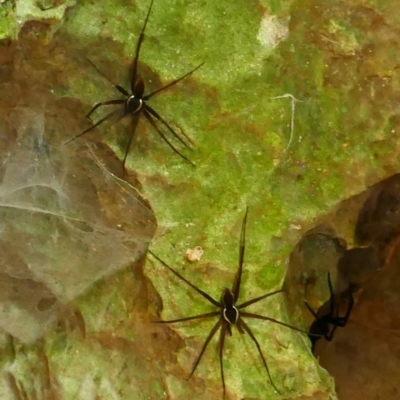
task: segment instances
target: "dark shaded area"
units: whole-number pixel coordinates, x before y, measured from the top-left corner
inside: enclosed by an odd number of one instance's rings
[[[396,174],[371,187],[368,191],[368,197],[361,210],[358,216],[357,223],[355,229],[355,242],[360,245],[364,245],[375,244],[376,248],[380,245],[383,249],[386,245],[390,247],[390,243],[399,236],[400,232],[400,174]]]
[[[330,343],[324,342],[317,348],[316,355],[319,359],[321,365],[328,370],[335,379],[337,391],[339,399],[383,399],[394,400],[400,397],[398,382],[398,373],[400,366],[400,321],[399,314],[400,298],[399,294],[400,282],[400,275],[398,266],[400,261],[400,250],[397,246],[393,251],[391,259],[385,269],[376,275],[363,286],[347,326],[337,331],[334,340]]]
[[[363,194],[343,202],[327,219],[335,224],[335,218],[351,211],[360,210],[356,217],[348,218],[348,222],[356,221],[354,243],[363,246],[347,249],[343,246],[337,246],[340,241],[335,234],[327,235],[320,226],[309,232],[302,238],[292,253],[287,279],[297,281],[297,295],[318,306],[321,299],[323,303],[318,309],[317,314],[319,318],[329,314],[331,306],[326,279],[324,285],[323,278],[327,271],[336,277],[334,287],[334,304],[338,316],[344,316],[349,309],[349,297],[352,293],[355,298],[355,304],[347,324],[336,328],[334,324],[330,323],[330,333],[335,330],[332,341],[320,340],[316,343],[314,355],[322,366],[334,377],[337,393],[340,400],[355,399],[383,399],[394,400],[399,398],[398,373],[400,366],[400,236],[400,174],[396,174],[375,185]],[[305,315],[314,331],[316,322],[310,319],[311,315]]]

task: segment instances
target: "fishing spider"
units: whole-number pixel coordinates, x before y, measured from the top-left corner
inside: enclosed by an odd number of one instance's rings
[[[108,119],[118,116],[118,121],[128,115],[132,115],[132,131],[127,144],[122,164],[125,173],[125,165],[132,141],[136,130],[140,115],[143,114],[146,119],[158,134],[172,150],[190,164],[195,165],[175,147],[158,125],[160,122],[181,144],[190,149],[192,149],[181,136],[167,123],[165,119],[158,114],[154,108],[147,104],[147,101],[155,95],[176,84],[193,73],[202,66],[204,62],[194,68],[184,75],[174,80],[160,88],[144,96],[145,84],[143,80],[137,78],[137,67],[141,46],[144,38],[144,34],[154,0],[152,0],[137,42],[135,55],[132,66],[131,85],[131,93],[120,85],[114,83],[106,76],[89,60],[88,61],[95,69],[99,73],[113,85],[125,98],[105,101],[96,103],[86,116],[89,120],[93,112],[98,108],[102,106],[115,105],[123,105],[123,110],[119,107],[106,115],[90,127],[82,132],[69,139],[66,144],[91,131]]]
[[[226,334],[228,331],[229,336],[232,336],[232,326],[236,326],[238,330],[241,334],[247,333],[256,346],[269,379],[274,389],[279,392],[272,380],[267,363],[260,345],[252,331],[244,319],[246,318],[263,320],[273,322],[297,331],[308,334],[308,332],[282,322],[273,318],[245,311],[242,311],[247,307],[275,294],[283,292],[283,289],[274,291],[244,302],[237,304],[240,294],[245,248],[245,235],[248,209],[247,207],[242,224],[239,248],[239,268],[232,289],[226,288],[223,293],[221,301],[216,300],[208,294],[190,282],[179,273],[173,269],[156,255],[152,251],[148,250],[150,254],[173,273],[174,275],[193,289],[210,303],[219,310],[197,315],[177,319],[162,321],[153,321],[157,323],[168,324],[213,317],[219,317],[217,321],[209,333],[198,356],[193,365],[189,378],[193,375],[209,343],[220,328],[219,345],[218,343],[220,370],[224,399],[226,392],[223,362],[223,352]]]

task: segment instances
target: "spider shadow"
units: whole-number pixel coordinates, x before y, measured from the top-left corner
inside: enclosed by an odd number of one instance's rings
[[[319,311],[315,312],[308,303],[307,301],[303,301],[314,318],[309,330],[309,336],[311,343],[311,349],[314,353],[316,342],[323,337],[326,340],[330,342],[333,338],[335,332],[337,328],[346,326],[354,304],[354,299],[353,295],[354,285],[350,283],[347,290],[341,295],[340,300],[344,297],[348,299],[348,304],[346,312],[344,316],[338,316],[338,310],[335,306],[335,296],[331,280],[330,273],[328,273],[328,282],[330,297],[327,302],[322,305],[319,310],[324,310],[327,303],[329,306],[329,311],[323,315],[319,315]]]

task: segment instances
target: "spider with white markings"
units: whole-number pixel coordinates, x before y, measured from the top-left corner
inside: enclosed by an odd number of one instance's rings
[[[93,112],[98,108],[102,106],[115,105],[123,105],[122,110],[120,107],[107,114],[93,125],[70,139],[65,143],[68,143],[82,136],[91,131],[108,119],[116,117],[118,121],[131,114],[132,118],[132,129],[126,146],[122,164],[125,173],[125,164],[137,126],[140,115],[143,114],[146,119],[166,144],[177,154],[187,162],[194,165],[191,161],[176,148],[161,129],[159,123],[165,127],[173,136],[176,139],[187,148],[191,149],[190,145],[176,132],[156,110],[146,103],[153,97],[153,96],[173,86],[193,73],[202,66],[204,62],[194,68],[184,75],[172,81],[160,88],[144,96],[145,84],[142,79],[137,79],[137,68],[140,51],[144,36],[145,29],[150,15],[154,0],[152,0],[146,16],[145,21],[137,42],[135,56],[132,63],[131,86],[131,93],[121,86],[114,83],[107,77],[88,59],[89,63],[125,97],[124,99],[115,99],[96,103],[86,116],[90,119]]]
[[[173,269],[150,250],[149,253],[173,273],[178,278],[184,282],[193,289],[210,303],[219,310],[197,315],[172,320],[160,321],[154,321],[155,323],[168,324],[220,316],[219,318],[209,333],[197,358],[194,363],[189,378],[193,375],[209,343],[220,328],[219,344],[218,345],[221,378],[224,398],[226,393],[223,360],[223,352],[226,334],[232,335],[232,326],[235,325],[241,334],[247,333],[256,346],[269,379],[274,389],[279,392],[272,380],[268,366],[260,345],[252,331],[244,319],[256,319],[273,322],[291,329],[297,331],[308,334],[308,332],[270,317],[244,311],[245,308],[273,295],[283,292],[283,289],[268,293],[250,300],[237,304],[240,294],[245,248],[245,236],[248,207],[242,223],[239,248],[239,268],[232,289],[226,288],[223,293],[221,302],[216,300],[208,294],[190,282],[179,273]]]

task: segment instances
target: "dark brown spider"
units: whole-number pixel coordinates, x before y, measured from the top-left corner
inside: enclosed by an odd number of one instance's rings
[[[348,299],[348,305],[345,316],[339,317],[337,310],[335,312],[335,298],[331,281],[330,274],[328,272],[328,284],[330,293],[329,304],[329,313],[319,316],[305,300],[305,304],[312,315],[313,315],[315,319],[311,325],[309,331],[309,335],[312,345],[311,349],[314,353],[316,342],[323,337],[328,341],[331,341],[335,332],[338,327],[343,327],[346,325],[354,304],[353,291],[354,285],[350,283],[348,288],[345,294]]]
[[[272,318],[249,312],[241,311],[245,308],[277,293],[283,292],[283,289],[272,292],[244,302],[238,305],[236,303],[239,299],[245,249],[245,235],[248,207],[247,209],[242,224],[239,249],[239,267],[232,290],[228,288],[224,290],[221,302],[217,301],[208,294],[190,282],[179,273],[173,269],[152,252],[148,250],[150,254],[166,267],[177,277],[188,285],[213,305],[219,309],[218,311],[209,312],[204,314],[171,320],[153,322],[167,324],[219,316],[219,318],[209,333],[199,354],[193,365],[189,378],[193,375],[209,343],[219,329],[221,328],[219,342],[219,353],[220,369],[224,399],[226,393],[223,364],[223,354],[226,332],[231,336],[232,334],[232,325],[236,325],[238,330],[242,334],[247,333],[255,344],[270,381],[274,389],[279,393],[278,389],[273,382],[264,356],[260,346],[255,336],[250,328],[244,320],[244,318],[250,318],[264,320],[276,323],[297,331],[308,334],[308,332]]]
[[[89,128],[69,139],[66,144],[91,131],[101,124],[105,121],[113,117],[118,117],[118,121],[128,115],[132,115],[132,131],[127,144],[123,160],[123,167],[125,172],[125,164],[141,113],[142,113],[149,123],[172,150],[190,164],[195,165],[175,147],[160,128],[156,120],[160,123],[178,140],[187,148],[192,149],[179,134],[151,107],[146,103],[150,98],[159,93],[176,84],[193,73],[202,66],[204,62],[199,65],[184,75],[174,80],[149,94],[144,95],[145,87],[145,82],[141,79],[137,79],[137,66],[142,42],[144,38],[144,34],[154,0],[152,0],[143,26],[137,43],[135,55],[132,65],[131,88],[131,94],[121,86],[114,83],[107,77],[88,59],[89,63],[122,94],[126,98],[112,100],[96,103],[87,115],[89,119],[92,113],[98,108],[102,106],[124,104],[124,109],[119,108],[109,113]]]

